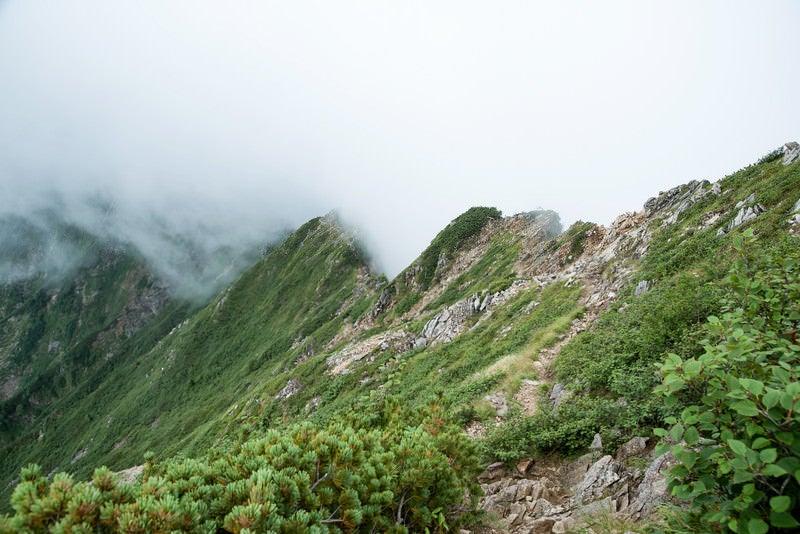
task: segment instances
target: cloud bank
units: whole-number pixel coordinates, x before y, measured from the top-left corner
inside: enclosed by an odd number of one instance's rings
[[[195,263],[209,262],[207,274],[222,267],[210,259],[236,254],[275,239],[282,231],[334,209],[359,230],[381,269],[391,276],[407,265],[446,223],[472,205],[494,205],[508,214],[544,207],[558,211],[565,225],[578,219],[607,223],[623,211],[638,209],[649,195],[691,179],[716,179],[745,165],[784,142],[798,137],[800,80],[789,56],[800,44],[793,22],[800,19],[797,2],[675,2],[665,5],[636,2],[434,2],[213,2],[189,1],[118,3],[87,1],[55,4],[31,0],[0,2],[0,214],[32,214],[56,198],[64,219],[133,242],[170,277],[180,278],[186,259],[173,244],[177,240],[199,247]],[[113,217],[93,209],[92,198],[113,207]]]

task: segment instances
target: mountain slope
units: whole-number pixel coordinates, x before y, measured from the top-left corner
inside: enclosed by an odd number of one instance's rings
[[[654,370],[669,351],[688,358],[698,355],[705,319],[720,310],[724,289],[722,280],[734,260],[733,241],[745,228],[754,231],[767,249],[796,249],[800,163],[785,164],[774,154],[716,183],[692,182],[661,193],[646,202],[642,211],[621,215],[609,228],[580,221],[561,234],[557,214],[541,211],[504,218],[493,208],[471,208],[440,232],[417,260],[390,283],[370,272],[363,253],[331,215],[307,222],[205,306],[189,314],[177,303],[161,306],[143,328],[119,337],[112,351],[99,331],[125,332],[124,310],[158,286],[153,282],[130,283],[141,270],[129,263],[101,262],[113,283],[95,290],[104,294],[86,302],[85,316],[105,319],[91,330],[92,354],[113,354],[82,375],[86,387],[67,389],[42,406],[25,410],[37,398],[11,398],[6,413],[22,408],[31,432],[13,430],[1,474],[9,482],[23,462],[38,461],[46,471],[67,469],[83,476],[99,463],[120,469],[141,463],[144,452],[152,449],[160,459],[176,453],[197,454],[221,442],[238,440],[305,419],[323,425],[362,411],[374,398],[389,395],[410,408],[437,405],[481,443],[485,461],[515,461],[527,455],[571,454],[585,450],[598,434],[607,452],[663,423],[669,411],[652,392],[659,379]],[[28,325],[3,337],[3,346],[31,346],[43,365],[56,366],[46,357],[49,340],[64,337],[57,323],[36,323],[41,314],[24,312],[16,323]],[[21,297],[7,284],[5,309],[44,309],[47,293]]]

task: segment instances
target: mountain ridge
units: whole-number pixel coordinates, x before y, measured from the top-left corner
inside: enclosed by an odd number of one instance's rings
[[[14,472],[26,461],[42,462],[45,471],[68,470],[84,475],[101,462],[119,470],[140,463],[144,452],[197,454],[230,439],[242,439],[268,428],[280,428],[294,420],[329,421],[355,409],[363,396],[388,390],[415,405],[439,399],[473,438],[483,440],[485,458],[512,461],[535,451],[573,453],[586,449],[598,434],[610,451],[633,435],[658,425],[662,415],[649,390],[655,385],[652,368],[664,351],[695,354],[700,323],[715,309],[716,285],[727,269],[732,235],[744,228],[756,228],[763,239],[777,243],[794,238],[800,180],[797,163],[784,164],[780,155],[753,165],[715,183],[694,181],[674,188],[646,201],[641,211],[621,215],[608,227],[579,221],[561,233],[557,213],[541,211],[504,217],[494,208],[471,208],[441,231],[413,263],[390,282],[371,270],[367,255],[332,214],[305,223],[205,305],[197,307],[169,299],[135,262],[119,278],[108,277],[106,289],[145,286],[149,289],[115,307],[114,318],[88,334],[90,352],[99,363],[117,338],[126,348],[99,365],[102,373],[83,370],[85,385],[37,405],[37,411],[17,413],[20,402],[4,402],[2,478],[12,485]],[[18,336],[5,334],[4,347],[19,346]],[[47,354],[44,334],[37,339],[39,358]],[[507,506],[493,509],[507,520]],[[686,291],[696,294],[696,302],[687,300]],[[104,342],[102,332],[115,333]]]

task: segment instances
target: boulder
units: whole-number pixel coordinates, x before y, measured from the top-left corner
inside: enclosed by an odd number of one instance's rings
[[[621,462],[632,457],[637,456],[644,452],[647,447],[647,438],[641,437],[634,437],[619,448],[616,455],[616,461]]]
[[[785,144],[783,148],[783,156],[782,161],[783,165],[788,165],[794,162],[800,158],[800,145],[796,142],[792,141]]]
[[[603,457],[592,465],[586,473],[583,479],[575,486],[573,501],[576,505],[586,503],[603,498],[613,492],[612,486],[616,483],[621,480],[621,475],[624,471],[624,467],[609,455]]]
[[[287,399],[292,396],[298,392],[302,389],[302,385],[297,378],[293,378],[288,381],[286,385],[274,398],[277,400],[283,400]]]
[[[736,209],[739,210],[733,220],[723,229],[719,229],[717,233],[718,236],[725,235],[735,228],[753,219],[766,212],[766,209],[755,201],[755,194],[752,194],[736,204]]]
[[[529,531],[529,534],[549,534],[553,532],[553,527],[557,520],[550,518],[542,518],[544,519],[539,519],[533,522]]]
[[[635,296],[637,297],[649,291],[650,287],[650,282],[646,280],[643,280],[638,283],[636,288],[635,291]]]
[[[655,511],[657,507],[669,500],[669,492],[666,479],[666,471],[677,463],[673,455],[669,452],[656,458],[645,471],[644,478],[634,493],[632,501],[623,511],[635,519],[644,519],[650,517]]]

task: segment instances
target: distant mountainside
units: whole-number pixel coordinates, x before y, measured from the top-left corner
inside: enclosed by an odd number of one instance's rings
[[[578,464],[553,459],[552,454],[573,457],[580,452],[614,452],[638,436],[642,446],[630,455],[652,467],[653,428],[665,426],[670,412],[653,390],[661,381],[656,369],[669,352],[686,359],[699,356],[706,318],[719,313],[725,298],[723,280],[737,257],[733,245],[744,230],[752,230],[765,249],[796,250],[800,220],[800,167],[788,146],[717,182],[689,182],[647,200],[640,212],[622,214],[608,227],[580,221],[564,231],[555,212],[537,211],[505,217],[495,208],[473,207],[444,227],[418,259],[391,281],[371,270],[365,252],[331,215],[309,221],[269,251],[212,300],[198,305],[177,299],[130,245],[106,242],[75,227],[60,226],[56,235],[14,218],[20,240],[1,241],[0,260],[9,278],[0,288],[0,498],[7,504],[21,467],[33,461],[46,473],[68,471],[84,479],[100,464],[117,471],[142,464],[147,450],[161,460],[177,454],[192,456],[302,421],[323,425],[367,408],[369,398],[390,394],[408,407],[439,406],[479,445],[485,467],[483,509],[496,516],[494,528],[510,531],[560,532],[599,501],[640,521],[650,516],[666,494],[644,496],[667,466],[633,472],[635,462],[597,465],[591,455]],[[67,276],[49,277],[46,269],[20,269],[67,246],[74,261]],[[600,468],[613,469],[615,480],[592,491],[583,474]],[[517,464],[528,456],[537,462]]]

